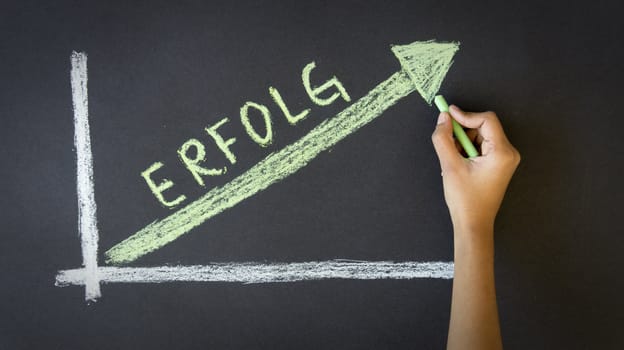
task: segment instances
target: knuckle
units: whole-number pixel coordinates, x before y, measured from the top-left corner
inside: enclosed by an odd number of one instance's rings
[[[503,147],[503,154],[505,159],[508,160],[513,160],[514,158],[514,153],[513,148],[509,147],[505,147],[504,149]]]
[[[438,141],[441,137],[441,133],[439,129],[440,128],[436,128],[432,134],[431,137],[431,139],[434,144],[438,142]]]
[[[522,158],[520,153],[519,152],[516,148],[512,147],[513,151],[514,159],[515,164],[518,165],[520,163],[521,159]]]
[[[487,112],[483,112],[484,119],[485,118],[489,120],[498,120],[498,118],[495,112],[491,111],[485,111]]]
[[[520,160],[521,159],[520,154],[513,146],[509,145],[506,147],[502,147],[499,151],[500,160],[506,164],[517,166],[519,164]]]
[[[454,162],[446,160],[446,161],[441,162],[441,167],[444,174],[447,175],[456,174],[458,171],[459,170],[457,166]]]

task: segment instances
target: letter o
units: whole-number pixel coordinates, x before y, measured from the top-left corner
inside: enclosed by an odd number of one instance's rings
[[[266,106],[249,101],[242,106],[240,110],[240,114],[241,122],[245,128],[246,131],[253,141],[260,145],[262,147],[266,147],[272,143],[273,136],[270,112]],[[252,125],[249,119],[248,113],[250,107],[255,109],[261,112],[265,124],[266,132],[264,137],[258,134],[258,133]]]

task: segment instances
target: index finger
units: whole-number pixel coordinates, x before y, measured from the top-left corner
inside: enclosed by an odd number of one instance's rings
[[[503,141],[507,141],[506,137],[501,124],[498,118],[494,112],[486,112],[476,113],[463,111],[458,107],[453,105],[449,108],[449,112],[456,121],[463,126],[472,129],[478,129],[479,134],[486,140]]]

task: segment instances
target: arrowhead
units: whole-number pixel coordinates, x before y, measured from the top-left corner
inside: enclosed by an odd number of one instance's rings
[[[391,49],[400,62],[403,70],[410,76],[415,88],[429,105],[437,93],[446,74],[453,62],[452,59],[455,53],[459,48],[459,42],[439,43],[432,40],[427,41],[417,41],[407,45],[394,45]]]

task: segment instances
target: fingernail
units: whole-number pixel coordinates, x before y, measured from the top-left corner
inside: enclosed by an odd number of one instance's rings
[[[457,112],[461,112],[462,111],[459,107],[455,105],[452,105],[448,108],[450,109]]]
[[[437,122],[438,125],[442,124],[446,122],[448,118],[448,113],[444,112],[442,112],[441,114],[440,112]]]

